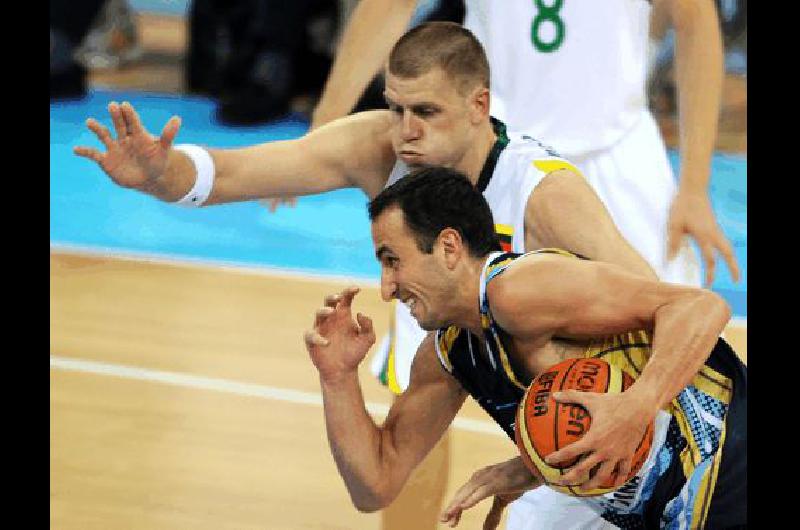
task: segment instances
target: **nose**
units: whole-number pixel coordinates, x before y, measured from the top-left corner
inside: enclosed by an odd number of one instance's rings
[[[421,129],[419,126],[419,120],[413,113],[407,110],[403,113],[402,132],[402,137],[405,142],[419,139]]]
[[[381,275],[381,295],[384,302],[389,302],[395,298],[397,290],[397,285],[392,272],[388,267],[383,267]]]

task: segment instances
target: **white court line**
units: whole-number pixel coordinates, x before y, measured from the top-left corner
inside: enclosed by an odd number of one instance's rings
[[[227,393],[231,394],[321,407],[323,403],[320,394],[222,379],[172,372],[168,372],[137,367],[70,358],[50,355],[50,368],[153,382],[183,387]],[[506,437],[504,431],[496,424],[491,422],[457,417],[452,424],[455,429],[484,434]],[[372,415],[384,417],[388,414],[389,405],[376,403],[366,403],[367,411]]]
[[[731,318],[728,325],[734,327],[740,328],[747,329],[747,318],[743,317],[735,317]]]

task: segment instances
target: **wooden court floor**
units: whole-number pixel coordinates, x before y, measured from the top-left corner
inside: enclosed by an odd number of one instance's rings
[[[319,393],[317,376],[302,343],[302,335],[324,295],[342,288],[343,283],[280,277],[208,267],[155,263],[53,251],[50,258],[50,453],[51,527],[62,529],[230,529],[379,529],[379,515],[358,513],[351,504],[328,449],[321,405],[306,401]],[[455,427],[451,432],[451,460],[447,499],[477,468],[512,457],[515,449],[503,435]],[[375,286],[364,286],[355,308],[373,317],[379,335],[386,331],[388,312]],[[367,372],[366,362],[361,374],[365,400],[379,409],[391,403],[389,393]],[[458,420],[489,426],[488,417],[469,400]],[[477,530],[488,507],[486,503],[466,513],[459,528]],[[735,330],[729,337],[740,351],[746,350],[746,330]]]

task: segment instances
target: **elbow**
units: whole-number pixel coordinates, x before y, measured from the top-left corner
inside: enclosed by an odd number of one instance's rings
[[[394,500],[393,496],[390,496],[375,490],[367,492],[365,495],[358,496],[351,494],[351,499],[355,508],[362,513],[374,513],[387,507]]]
[[[711,292],[712,296],[713,294],[715,308],[723,321],[726,325],[732,316],[732,311],[730,306],[726,300],[721,296],[716,293]]]
[[[354,502],[355,508],[361,513],[368,514],[376,512],[385,508],[388,504],[384,505],[379,503],[359,502]]]
[[[709,290],[702,290],[703,309],[702,314],[706,315],[706,318],[712,319],[718,323],[722,329],[727,325],[732,315],[731,307],[723,297]]]
[[[357,510],[362,513],[372,513],[386,508],[396,497],[401,488],[393,488],[386,475],[370,482],[362,482],[358,487],[349,487],[348,490],[352,503]]]

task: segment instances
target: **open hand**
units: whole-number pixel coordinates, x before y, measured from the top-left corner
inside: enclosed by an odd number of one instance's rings
[[[138,115],[132,106],[126,102],[120,105],[113,101],[108,107],[116,134],[115,140],[107,128],[92,118],[87,119],[86,125],[98,138],[106,148],[105,152],[87,146],[76,146],[73,151],[77,155],[92,160],[97,163],[114,182],[123,187],[136,189],[146,192],[152,188],[163,174],[167,163],[168,154],[180,127],[181,122],[179,117],[173,116],[165,125],[159,138],[152,136],[142,125]]]
[[[724,259],[734,281],[739,282],[739,267],[731,244],[717,224],[709,198],[705,193],[678,192],[670,209],[668,228],[668,256],[670,260],[675,257],[685,237],[690,236],[694,238],[701,252],[705,267],[705,287],[710,287],[714,280],[716,264],[716,252],[720,253]]]

